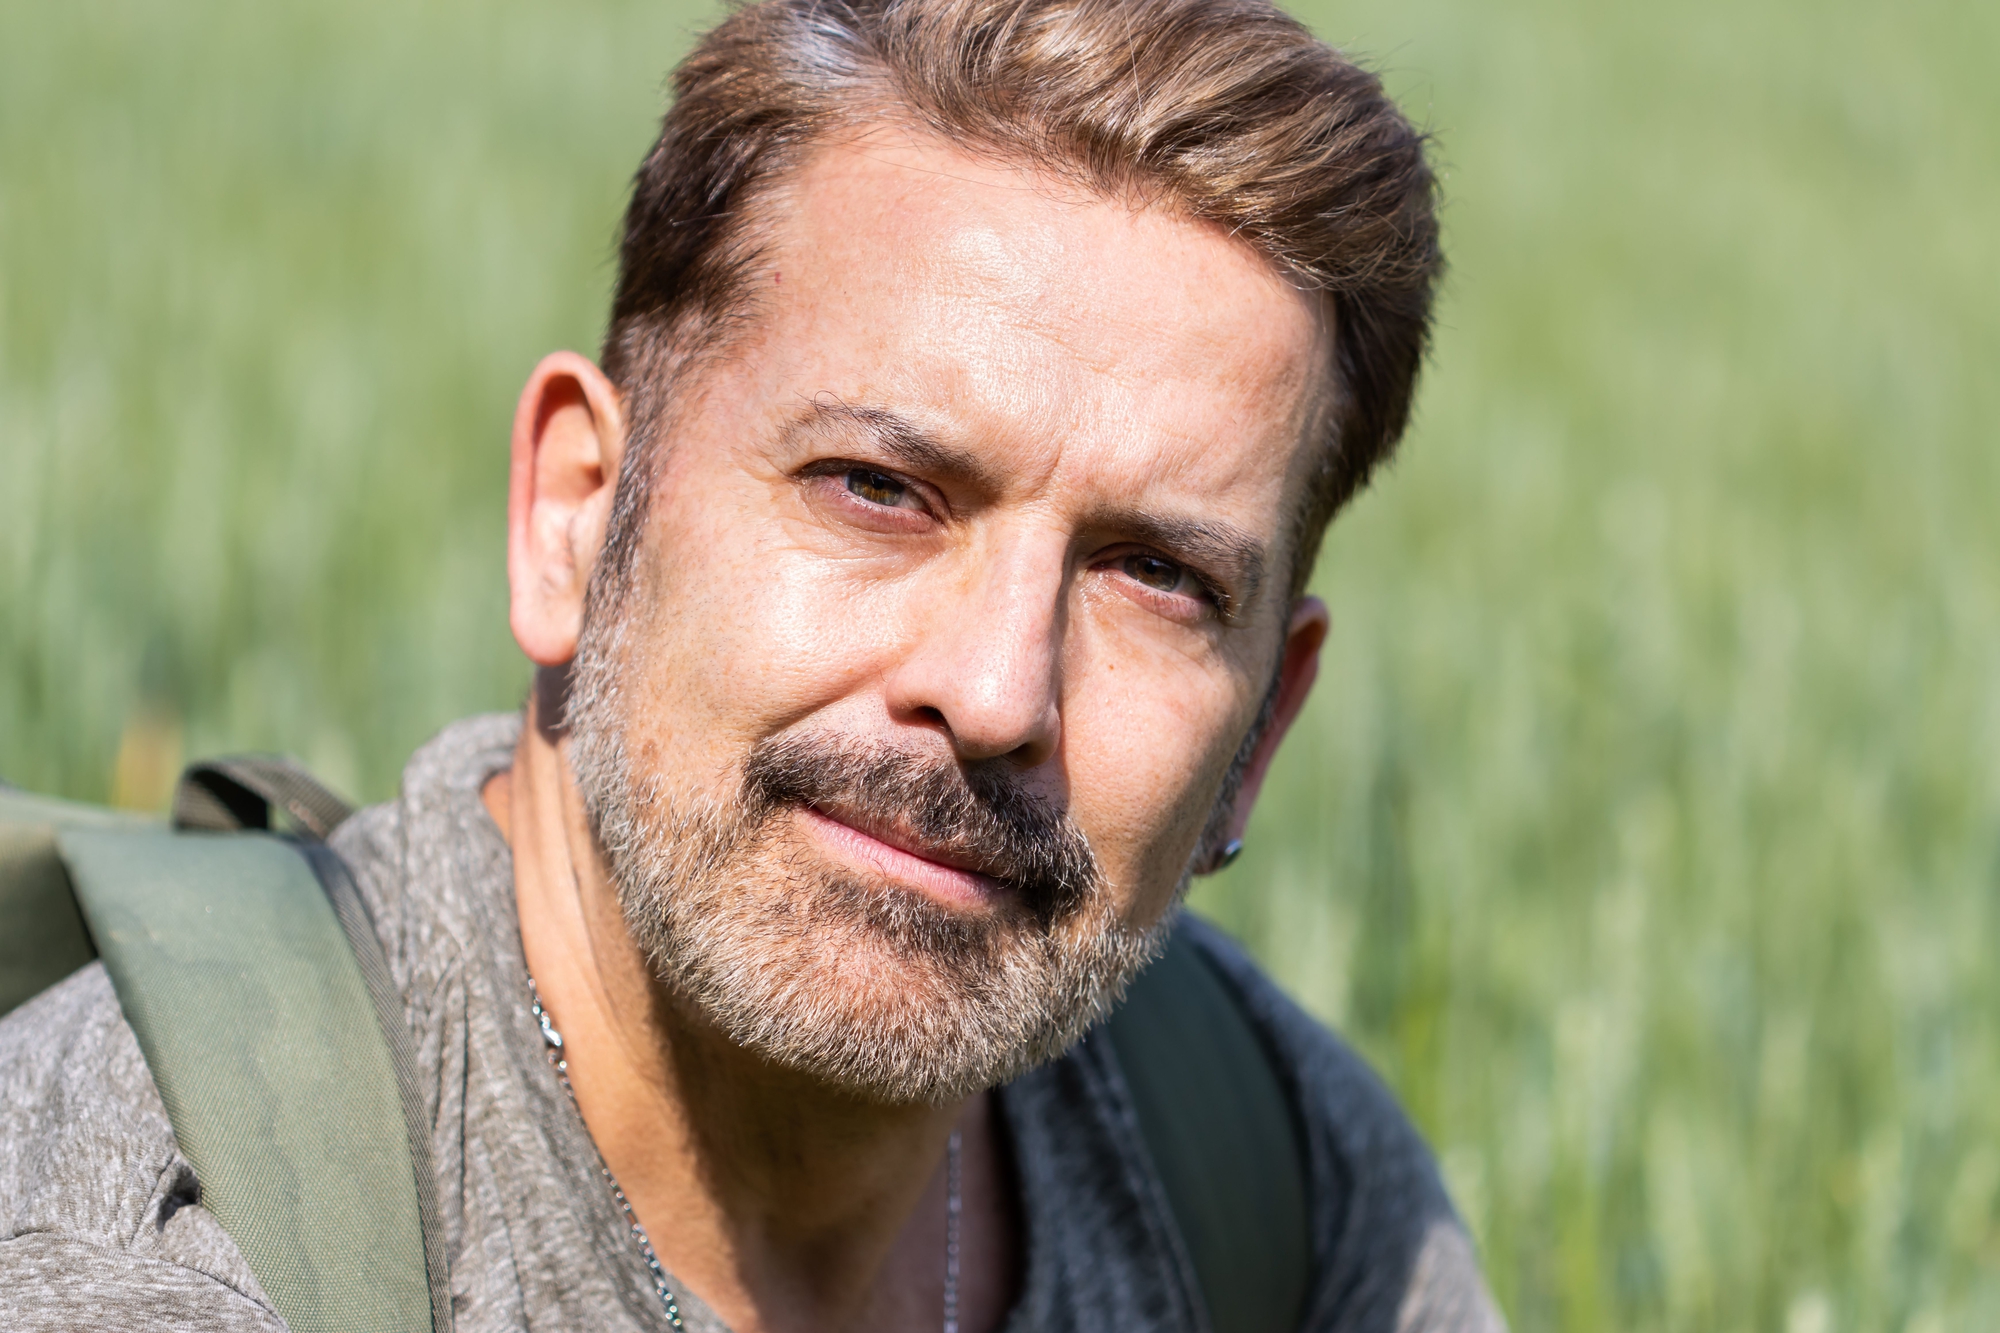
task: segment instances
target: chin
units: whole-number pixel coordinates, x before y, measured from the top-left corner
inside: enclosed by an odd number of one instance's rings
[[[984,908],[945,905],[908,885],[835,866],[789,842],[757,849],[699,877],[619,876],[626,919],[664,984],[681,1002],[739,1046],[783,1068],[868,1100],[944,1104],[1006,1081],[1068,1049],[1120,996],[1128,979],[1152,957],[1166,926],[1134,932],[1094,900],[1055,923],[1040,922],[1003,895]]]

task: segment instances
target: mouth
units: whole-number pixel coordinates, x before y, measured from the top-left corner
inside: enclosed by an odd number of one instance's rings
[[[798,807],[799,819],[811,835],[840,859],[893,880],[947,906],[967,910],[986,907],[1008,892],[1003,881],[960,853],[925,843],[907,830],[846,811],[833,811],[809,805]]]

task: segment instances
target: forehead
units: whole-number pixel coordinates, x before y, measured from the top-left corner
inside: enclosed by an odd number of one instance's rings
[[[1101,482],[1149,480],[1228,489],[1239,503],[1278,502],[1289,489],[1326,360],[1315,306],[1250,247],[1211,225],[1093,193],[1018,165],[975,156],[924,134],[880,128],[818,148],[769,200],[763,266],[757,277],[771,390],[885,399],[985,446],[1009,451],[1021,469],[1087,474]]]

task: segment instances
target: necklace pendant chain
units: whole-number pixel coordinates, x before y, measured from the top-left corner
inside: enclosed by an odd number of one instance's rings
[[[603,1178],[624,1215],[632,1239],[648,1269],[668,1323],[675,1333],[684,1333],[685,1326],[678,1302],[648,1235],[634,1212],[625,1193],[600,1155],[599,1166]],[[532,1012],[537,1021],[551,1061],[565,1092],[576,1107],[576,1096],[569,1078],[563,1039],[542,1002],[534,982],[529,978]]]
[[[959,1333],[960,1232],[962,1208],[961,1183],[961,1132],[954,1127],[947,1146],[947,1193],[943,1333]],[[626,1219],[631,1237],[648,1268],[668,1323],[678,1333],[684,1333],[685,1324],[675,1294],[646,1232],[618,1181],[599,1155],[600,1173]],[[532,1010],[555,1072],[573,1107],[577,1106],[575,1092],[569,1078],[564,1042],[530,977],[529,981]]]

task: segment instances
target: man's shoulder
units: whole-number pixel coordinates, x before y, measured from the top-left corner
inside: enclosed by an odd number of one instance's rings
[[[149,1313],[190,1327],[240,1329],[281,1327],[235,1244],[199,1203],[199,1182],[178,1149],[170,1121],[105,968],[94,962],[0,1019],[0,1283],[17,1303],[18,1327],[73,1327],[128,1313],[143,1320]]]
[[[1359,1053],[1293,1002],[1233,939],[1191,914],[1183,929],[1240,1000],[1293,1104],[1305,1159],[1315,1275],[1306,1326],[1483,1333],[1504,1327],[1486,1292],[1474,1252],[1453,1208],[1429,1146],[1389,1089]]]
[[[152,1180],[164,1173],[177,1153],[171,1125],[103,964],[93,962],[0,1020],[0,1209],[4,1209],[7,1235],[54,1230],[107,1240],[134,1233]]]
[[[482,947],[495,927],[493,889],[511,883],[511,854],[478,796],[487,777],[508,765],[521,723],[519,714],[474,715],[448,725],[411,756],[403,771],[401,789],[395,799],[357,811],[330,835],[329,844],[352,874],[382,944],[393,976],[408,1002],[434,990],[462,953]]]

